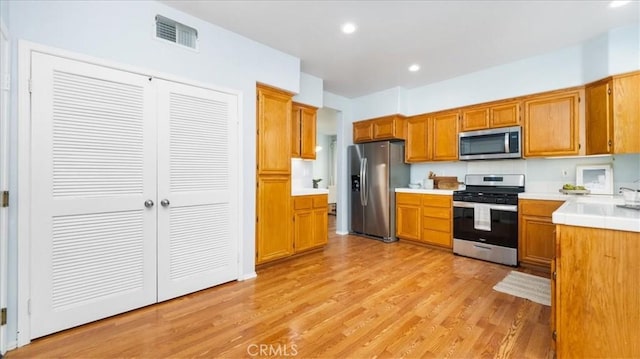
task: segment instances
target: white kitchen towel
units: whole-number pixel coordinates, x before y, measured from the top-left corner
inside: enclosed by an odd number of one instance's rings
[[[478,230],[487,231],[491,231],[491,209],[490,205],[485,204],[475,203],[474,206],[474,228]]]

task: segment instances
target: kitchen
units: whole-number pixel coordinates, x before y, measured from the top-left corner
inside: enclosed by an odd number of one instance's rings
[[[411,89],[393,88],[372,94],[351,99],[323,92],[321,79],[310,75],[302,74],[283,80],[280,73],[260,70],[255,79],[300,93],[296,100],[310,105],[329,107],[339,110],[342,116],[339,122],[338,148],[345,151],[352,138],[352,122],[394,114],[415,115],[507,98],[581,85],[606,76],[638,69],[631,64],[634,56],[623,51],[624,44],[632,43],[634,29],[622,28],[603,33],[591,42],[508,64],[501,68],[481,70],[445,83],[424,86]],[[539,188],[541,192],[555,192],[565,183],[574,181],[575,166],[579,163],[594,164],[613,162],[614,185],[633,186],[638,166],[637,154],[615,155],[608,158],[532,159],[490,163],[463,162],[441,162],[415,163],[411,165],[410,179],[412,183],[420,181],[430,171],[445,176],[457,176],[461,181],[466,173],[488,173],[497,168],[503,173],[508,172],[525,174],[527,190]],[[86,39],[73,37],[54,41],[42,33],[53,28],[49,25],[36,29],[26,28],[31,18],[27,13],[46,14],[45,10],[36,6],[11,4],[13,18],[10,28],[17,39],[22,38],[97,56],[104,56],[104,51],[87,44]],[[347,186],[338,191],[337,230],[343,233],[348,231],[347,214]],[[212,80],[239,89],[248,94],[254,93],[255,82],[239,74],[240,82],[217,73]],[[243,232],[243,245],[250,250],[244,253],[243,273],[249,275],[255,270],[252,250],[254,238],[251,228]],[[256,109],[246,99],[252,96],[246,95],[244,112],[248,122],[243,128],[246,143],[254,136],[255,130],[249,120]],[[119,61],[141,65],[152,60],[123,52],[116,57]],[[163,5],[139,5],[134,11],[142,17],[151,12],[168,11]],[[65,19],[71,24],[79,24],[73,12],[94,14],[94,12],[66,4],[69,15]],[[247,144],[248,148],[244,152],[248,178],[253,171],[248,168],[254,165],[252,144]],[[344,151],[338,160],[337,178],[346,178],[346,157]],[[248,224],[254,221],[251,195],[247,195],[246,213],[242,218]],[[255,191],[255,183],[250,180],[243,184],[243,192],[251,194]],[[170,12],[186,23],[194,23],[193,19],[183,14]],[[205,37],[209,25],[195,21]],[[110,44],[117,50],[121,50],[108,36],[99,42]],[[16,324],[16,312],[10,312],[10,323]],[[181,69],[186,76],[194,77],[188,69]],[[477,84],[492,84],[479,90]],[[599,64],[603,61],[609,65],[605,70]],[[172,65],[164,65],[160,68],[173,70]],[[105,14],[114,10],[104,7]],[[149,52],[156,55],[159,50],[153,49]],[[12,248],[19,242],[12,239]],[[135,24],[136,29],[147,25]],[[203,41],[203,55],[206,47]]]

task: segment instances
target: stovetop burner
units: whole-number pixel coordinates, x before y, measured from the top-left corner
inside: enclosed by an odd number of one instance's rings
[[[465,175],[466,190],[454,191],[453,200],[456,201],[482,203],[502,204],[517,205],[518,201],[518,193],[524,192],[524,175]]]

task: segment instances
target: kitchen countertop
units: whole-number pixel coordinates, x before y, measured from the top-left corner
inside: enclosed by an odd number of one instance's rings
[[[311,188],[292,188],[292,196],[316,195],[329,194],[329,190],[327,189]]]
[[[555,193],[551,192],[523,192],[518,194],[518,199],[547,200],[565,201],[577,196],[575,195],[565,194],[558,192]]]
[[[575,226],[616,230],[636,232],[640,232],[640,210],[617,207],[618,204],[624,204],[624,199],[620,196],[572,196],[566,202],[553,213],[552,220],[554,224],[561,224]]]
[[[397,188],[396,187],[395,192],[407,193],[426,194],[447,195],[453,195],[454,190],[434,189],[421,189],[401,188]]]

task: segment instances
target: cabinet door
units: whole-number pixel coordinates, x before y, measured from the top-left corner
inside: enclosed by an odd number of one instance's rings
[[[535,97],[525,102],[524,145],[524,156],[529,157],[539,157],[554,156],[575,155],[579,153],[579,91],[570,91],[546,96]]]
[[[427,115],[422,115],[416,116],[407,119],[407,130],[405,148],[405,158],[406,162],[416,162],[429,161],[432,155],[431,150],[430,141],[428,137],[429,131],[429,120]]]
[[[441,160],[446,161],[458,159],[458,111],[438,114],[432,118],[433,160]]]
[[[291,156],[294,158],[301,158],[301,108],[295,105],[292,106],[291,125]]]
[[[291,124],[292,104],[290,95],[267,87],[258,86],[257,120],[258,132],[257,138],[258,160],[258,174],[290,174],[291,156]]]
[[[373,139],[373,129],[371,121],[362,121],[353,123],[353,142],[358,143],[370,141]]]
[[[306,159],[316,159],[316,110],[306,107],[302,107],[300,111],[300,122],[301,126],[299,139],[300,143],[300,157]]]
[[[586,105],[586,155],[599,154],[608,154],[612,152],[613,118],[613,110],[611,92],[611,80],[600,82],[587,86],[585,90]]]
[[[396,236],[403,239],[420,240],[420,207],[404,205],[397,205],[396,222]]]
[[[289,176],[258,176],[257,201],[256,236],[257,264],[292,255],[293,251],[291,211],[291,181]]]
[[[555,226],[552,222],[550,217],[534,217],[523,215],[520,222],[521,239],[519,255],[521,262],[547,267],[550,265],[551,260],[554,256],[554,250]]]
[[[328,240],[328,208],[326,204],[323,208],[318,208],[314,209],[313,214],[313,246],[316,247],[321,246],[326,244]]]
[[[613,101],[614,135],[613,146],[614,153],[640,153],[640,142],[638,139],[640,132],[640,72],[634,72],[636,73],[614,78],[613,87]]]
[[[420,232],[421,228],[420,217],[421,194],[400,193],[396,193],[396,236],[403,239],[420,240]]]
[[[387,139],[396,137],[394,129],[394,118],[384,118],[378,119],[373,121],[373,139],[376,140]]]
[[[478,108],[476,107],[467,109],[462,111],[461,131],[465,131],[485,129],[489,127],[489,109],[485,107]]]
[[[295,250],[297,252],[306,250],[315,246],[314,239],[314,212],[311,210],[298,210],[294,212],[294,228]]]
[[[490,120],[490,127],[493,128],[503,127],[516,126],[520,124],[520,104],[519,100],[514,102],[506,102],[501,104],[497,104],[491,107],[489,116]]]

